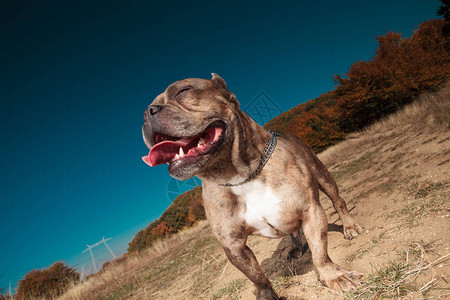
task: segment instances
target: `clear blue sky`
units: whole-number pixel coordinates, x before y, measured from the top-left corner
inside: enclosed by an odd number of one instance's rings
[[[353,61],[372,58],[377,45],[375,38],[391,30],[409,36],[420,22],[437,17],[436,12],[441,4],[439,0],[334,1],[282,1],[265,4],[258,2],[226,1],[30,1],[3,0],[0,4],[0,60],[1,134],[0,161],[1,170],[0,227],[0,287],[7,287],[10,280],[14,284],[31,269],[47,267],[59,259],[79,268],[84,264],[89,269],[89,256],[81,253],[87,244],[93,244],[104,236],[114,238],[108,243],[117,255],[124,253],[134,234],[159,216],[170,203],[167,196],[169,179],[166,166],[150,168],[140,160],[147,151],[141,137],[142,114],[153,98],[174,81],[189,77],[209,78],[212,71],[221,74],[245,108],[260,91],[265,91],[283,111],[328,91],[334,87],[333,74],[345,74]],[[98,247],[95,253],[99,261],[109,258],[105,247]]]

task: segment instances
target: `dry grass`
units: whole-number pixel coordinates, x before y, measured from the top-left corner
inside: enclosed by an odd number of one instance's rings
[[[346,259],[347,263],[350,263],[356,259],[358,259],[362,257],[373,250],[375,248],[386,238],[386,231],[382,231],[381,233],[375,236],[373,236],[369,243],[362,246],[355,252],[347,256]]]
[[[450,259],[450,253],[445,254],[430,262],[424,257],[431,249],[428,244],[414,243],[405,249],[402,261],[392,260],[386,265],[379,267],[373,266],[373,272],[367,276],[366,283],[357,290],[347,293],[346,297],[350,299],[382,299],[386,298],[405,299],[438,299],[450,296],[450,289],[434,295],[429,294],[440,279],[434,276],[429,277],[425,272],[436,266],[444,266]],[[422,275],[427,279],[418,284],[417,279]]]
[[[112,263],[107,269],[92,277],[83,283],[74,285],[67,293],[58,299],[122,299],[132,295],[134,290],[139,289],[147,280],[155,280],[154,276],[162,272],[165,280],[170,279],[167,274],[172,274],[172,279],[176,278],[177,274],[176,271],[179,267],[177,259],[177,253],[173,251],[179,249],[185,244],[187,244],[209,227],[207,221],[202,221],[196,226],[185,230],[167,239],[158,241],[151,247],[136,255],[131,256],[119,263]],[[161,261],[168,261],[168,263],[161,265]],[[164,288],[164,282],[161,282],[161,288]],[[209,243],[210,239],[205,241]]]
[[[242,289],[244,285],[244,281],[242,279],[238,279],[230,282],[223,287],[212,296],[212,300],[221,299],[230,299],[237,300],[241,299],[240,292]]]
[[[417,100],[396,113],[376,123],[364,130],[360,132],[352,134],[343,142],[331,147],[321,154],[320,158],[325,165],[332,166],[347,158],[349,153],[355,153],[355,150],[363,146],[367,147],[368,144],[375,149],[378,142],[385,139],[397,129],[401,128],[408,131],[423,131],[427,132],[442,131],[450,129],[450,81],[437,93],[428,93],[423,95]]]
[[[437,93],[427,93],[420,96],[418,100],[386,119],[379,122],[370,129],[375,130],[380,128],[384,130],[401,127],[407,125],[411,125],[417,130],[425,130],[429,132],[437,130],[448,130],[450,127],[450,83],[448,83]]]
[[[450,207],[448,207],[448,199],[450,199],[450,194],[447,192],[450,186],[448,182],[428,182],[426,181],[422,183],[414,183],[408,186],[407,188],[410,200],[398,209],[391,212],[385,215],[385,219],[392,218],[396,218],[402,220],[402,226],[412,227],[413,226],[417,226],[421,220],[433,214],[442,215],[450,211]]]

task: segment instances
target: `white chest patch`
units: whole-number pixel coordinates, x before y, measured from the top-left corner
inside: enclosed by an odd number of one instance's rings
[[[277,228],[280,223],[280,204],[281,200],[276,195],[271,188],[259,181],[255,180],[244,184],[240,186],[236,186],[232,187],[232,191],[239,197],[240,201],[246,202],[246,210],[242,216],[245,219],[246,223],[255,229],[254,234],[272,238],[277,238],[283,235]]]

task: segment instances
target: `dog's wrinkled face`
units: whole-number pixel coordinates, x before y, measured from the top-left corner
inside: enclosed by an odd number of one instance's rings
[[[225,81],[214,73],[211,80],[199,79],[187,79],[175,82],[168,87],[165,92],[156,97],[144,113],[143,138],[150,151],[148,155],[143,157],[144,162],[151,166],[167,163],[169,164],[169,173],[174,177],[181,180],[185,180],[195,175],[209,164],[221,151],[225,151],[226,145],[232,142],[233,134],[231,128],[233,119],[239,106],[235,96],[228,90]]]

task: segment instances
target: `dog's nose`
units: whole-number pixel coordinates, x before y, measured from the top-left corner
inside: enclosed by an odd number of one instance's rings
[[[150,115],[154,115],[159,112],[162,108],[162,106],[156,105],[151,105],[148,110],[150,114]]]

